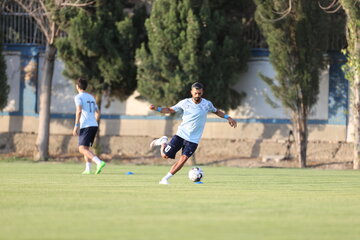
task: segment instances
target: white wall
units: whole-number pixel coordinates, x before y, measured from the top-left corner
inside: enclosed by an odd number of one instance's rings
[[[235,87],[247,93],[244,104],[236,110],[229,113],[236,118],[250,119],[250,121],[239,121],[239,126],[235,129],[229,128],[225,121],[212,114],[208,116],[212,118],[207,125],[204,132],[204,138],[260,139],[282,140],[287,138],[290,127],[286,124],[276,124],[278,119],[289,119],[282,108],[274,109],[266,102],[262,92],[266,92],[271,97],[271,92],[268,87],[257,75],[260,70],[266,75],[270,77],[274,76],[274,72],[267,58],[252,58],[247,72],[241,75]],[[147,110],[149,103],[135,99],[140,94],[136,92],[125,102],[116,101],[112,102],[109,108],[105,108],[106,103],[104,99],[102,109],[103,114],[137,116],[141,117],[118,118],[102,119],[102,135],[141,136],[172,135],[176,130],[179,120],[170,119],[146,118],[151,115],[160,116],[157,112]],[[21,59],[18,53],[5,52],[8,67],[7,72],[11,88],[9,99],[8,111],[19,111],[21,104],[32,111],[24,112],[25,116],[8,116],[4,113],[0,118],[0,132],[22,132],[37,133],[38,116],[32,112],[36,92],[22,84],[21,77]],[[318,124],[311,124],[309,132],[309,140],[340,141],[346,141],[347,126],[341,123],[327,124],[328,114],[330,119],[332,114],[328,110],[331,102],[328,97],[329,87],[329,71],[324,71],[321,78],[319,101],[314,110],[315,114],[310,118],[314,119],[325,120]],[[76,93],[73,83],[62,75],[64,64],[57,59],[55,66],[51,109],[52,113],[65,114],[74,114],[75,110],[73,98]],[[51,123],[51,133],[56,134],[67,134],[71,133],[74,118],[60,118],[54,117]],[[39,63],[38,76],[40,80],[44,56],[40,56]],[[22,104],[20,101],[20,91],[25,95]],[[256,119],[265,119],[265,121],[251,121]]]
[[[51,113],[61,113],[65,114],[68,113],[75,113],[74,96],[76,95],[76,91],[75,87],[72,82],[72,81],[64,77],[62,73],[64,69],[64,63],[56,59],[54,70],[52,90],[51,103]],[[40,57],[40,66],[43,66],[43,57]],[[41,78],[41,71],[39,75]],[[40,71],[43,68],[39,68]]]
[[[55,64],[52,89],[51,108],[51,113],[70,114],[75,112],[75,107],[73,98],[77,93],[74,85],[72,81],[64,77],[62,73],[65,67],[64,63],[61,60],[57,59]],[[127,101],[123,102],[116,100],[111,101],[110,106],[106,108],[107,102],[108,104],[108,99],[104,98],[102,102],[102,114],[127,115],[142,115],[147,114],[147,109],[148,103],[134,99],[140,94],[136,91]],[[39,59],[39,77],[41,77],[43,65],[44,56],[42,54]],[[40,83],[38,87],[40,90]]]
[[[248,65],[248,71],[239,77],[239,81],[234,87],[239,91],[244,91],[247,95],[243,102],[243,105],[234,111],[233,110],[230,114],[239,118],[261,118],[284,119],[288,119],[290,115],[283,109],[280,101],[274,97],[268,85],[259,77],[259,73],[271,78],[275,76],[274,70],[267,57],[259,57],[257,58],[252,58]],[[313,109],[313,113],[310,117],[310,119],[328,119],[328,102],[329,80],[329,73],[327,68],[321,75],[319,101]],[[264,94],[265,94],[280,107],[278,108],[274,108],[267,103]]]
[[[8,97],[8,103],[6,107],[5,107],[3,111],[8,112],[14,112],[19,111],[20,89],[20,79],[21,71],[20,58],[20,54],[16,52],[5,52],[5,59],[7,66],[6,72],[7,74],[8,79],[7,80],[10,87],[10,89]]]
[[[239,81],[234,88],[240,91],[245,91],[247,95],[243,102],[243,105],[229,113],[234,117],[238,118],[275,119],[288,119],[289,117],[281,105],[280,101],[274,98],[269,88],[265,82],[261,80],[257,73],[261,72],[268,77],[274,77],[275,73],[273,68],[269,62],[267,57],[252,58],[249,63],[247,72],[239,76]],[[55,66],[53,85],[51,111],[53,113],[73,114],[75,109],[73,98],[76,93],[73,83],[62,75],[64,65],[61,61],[57,60]],[[135,98],[140,94],[136,91],[127,101],[121,102],[117,100],[112,101],[109,108],[104,108],[108,101],[103,98],[102,109],[102,114],[127,115],[149,115],[148,106],[149,102],[140,101]],[[328,103],[329,77],[328,68],[321,74],[319,101],[313,109],[313,113],[309,119],[322,119],[326,120],[328,117]],[[265,101],[264,92],[275,102],[281,107],[273,108]],[[39,77],[41,77],[41,71],[43,63],[43,56],[40,56],[39,65]],[[8,59],[12,61],[16,61],[16,59],[12,60]]]

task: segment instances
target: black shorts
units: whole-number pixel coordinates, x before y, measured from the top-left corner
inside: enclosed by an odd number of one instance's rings
[[[97,132],[98,131],[98,127],[86,127],[88,128],[84,128],[80,129],[79,137],[78,141],[78,145],[81,146],[85,146],[89,147],[92,146],[93,143]]]
[[[185,140],[182,138],[176,135],[174,135],[170,142],[171,143],[168,143],[164,150],[164,154],[169,157],[169,158],[174,159],[177,152],[181,149],[182,149],[182,155],[185,155],[190,158],[197,148],[198,144]]]

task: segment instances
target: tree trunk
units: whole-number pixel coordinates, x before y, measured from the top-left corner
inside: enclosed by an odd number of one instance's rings
[[[360,169],[360,77],[360,73],[358,68],[355,68],[354,77],[353,89],[354,105],[355,109],[354,110],[354,154],[353,165],[353,169]],[[355,39],[354,37],[354,46],[355,52],[359,57],[360,55],[360,44],[356,37]]]
[[[293,121],[294,134],[296,145],[297,157],[299,162],[299,166],[300,168],[304,168],[306,167],[307,147],[307,139],[308,135],[307,122],[307,118],[305,113],[304,115],[304,110],[300,111],[302,112],[294,112]]]
[[[94,147],[96,155],[99,156],[102,152],[100,141],[100,126],[101,116],[98,121],[98,133],[97,131],[95,142],[93,147]],[[102,96],[102,94],[101,93],[97,93],[95,97],[96,103],[98,107],[100,112],[101,112]]]
[[[36,142],[36,151],[34,155],[36,160],[48,160],[49,131],[50,129],[50,117],[51,95],[52,79],[54,70],[55,58],[56,53],[56,49],[54,45],[47,44],[46,49],[44,63],[43,71],[41,79],[40,99],[39,116],[39,121],[38,134]]]

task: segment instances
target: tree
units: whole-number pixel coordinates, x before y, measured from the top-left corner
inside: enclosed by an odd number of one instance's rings
[[[244,69],[249,53],[241,42],[238,34],[241,30],[239,24],[231,25],[229,19],[225,17],[225,11],[217,10],[206,0],[201,1],[179,0],[157,0],[153,5],[151,17],[145,22],[149,40],[147,44],[143,44],[141,49],[137,51],[136,59],[138,67],[138,91],[151,102],[158,105],[169,104],[174,104],[181,99],[187,97],[192,82],[200,81],[204,83],[206,88],[206,97],[212,100],[215,105],[226,110],[237,107],[243,94],[238,93],[231,88],[236,81],[234,75]]]
[[[58,39],[56,46],[58,47],[60,57],[64,60],[66,68],[65,67],[64,75],[73,80],[79,77],[84,77],[90,81],[90,91],[100,96],[114,97],[120,100],[125,100],[128,96],[132,94],[136,87],[135,49],[141,44],[138,41],[138,32],[134,25],[133,20],[129,17],[125,17],[121,3],[117,1],[102,0],[98,0],[95,6],[76,10],[69,13],[69,11],[61,13],[63,16],[59,18],[63,25],[63,29],[67,33],[67,37]]]
[[[136,60],[138,67],[137,80],[138,78],[138,91],[152,103],[160,105],[165,103],[170,104],[176,103],[178,99],[187,95],[184,91],[191,83],[199,80],[198,73],[198,60],[195,49],[200,33],[200,27],[195,15],[191,8],[189,1],[158,0],[153,4],[150,18],[145,23],[149,40],[147,45],[143,44],[141,49],[137,51]]]
[[[347,40],[348,44],[347,49],[344,49],[343,52],[346,56],[347,62],[343,67],[344,72],[347,79],[350,83],[352,96],[350,106],[352,107],[354,115],[353,116],[353,122],[352,122],[354,131],[353,168],[356,169],[360,169],[360,0],[330,0],[326,2],[330,3],[323,6],[319,1],[319,6],[327,13],[336,13],[342,8],[344,9],[346,16]]]
[[[347,68],[346,75],[347,79],[351,82],[351,88],[353,95],[352,105],[355,107],[355,116],[354,127],[355,131],[354,140],[354,154],[353,169],[360,169],[360,1],[340,0],[341,4],[346,12],[347,18],[347,35],[348,45]]]
[[[207,88],[206,95],[209,96],[216,106],[225,110],[237,108],[241,103],[242,98],[245,96],[245,93],[239,93],[231,87],[236,84],[238,79],[236,74],[246,69],[247,63],[250,53],[249,49],[242,39],[242,29],[241,22],[231,14],[224,9],[217,9],[217,4],[210,5],[208,0],[203,0],[202,5],[199,12],[201,25],[201,32],[199,48],[200,79],[206,79],[206,85],[211,87]],[[221,7],[225,8],[226,4]],[[221,94],[218,93],[221,89]],[[217,3],[214,0],[212,2]]]
[[[354,133],[354,152],[353,169],[360,169],[360,0],[340,0],[338,5],[343,7],[345,11],[347,18],[347,39],[348,45],[346,53],[347,53],[347,63],[345,67],[346,78],[350,81],[351,85],[351,90],[353,97],[351,101],[354,108]],[[332,2],[336,4],[336,0]]]
[[[2,53],[2,31],[0,31],[0,110],[4,109],[7,104],[9,89],[9,87],[7,83],[6,64],[4,57]],[[0,13],[1,15],[1,11]]]
[[[47,3],[39,0],[13,0],[19,5],[31,16],[34,18],[37,23],[39,28],[43,33],[47,41],[45,53],[43,74],[41,78],[40,100],[39,113],[39,121],[38,134],[36,142],[37,151],[35,153],[35,160],[48,160],[49,131],[50,119],[51,91],[52,79],[56,50],[54,45],[54,41],[58,34],[58,27],[52,20],[50,15],[49,15]]]
[[[325,67],[325,62],[323,56],[327,46],[326,38],[327,34],[326,16],[318,6],[316,1],[308,0],[290,0],[286,2],[282,0],[255,0],[257,7],[255,18],[268,44],[270,52],[269,59],[276,71],[276,75],[274,79],[265,76],[261,74],[262,79],[269,85],[275,97],[279,99],[284,107],[290,111],[297,148],[297,155],[300,167],[306,167],[306,160],[308,133],[307,120],[312,108],[317,102],[319,91],[319,80],[320,70]]]
[[[73,0],[58,0],[54,1],[50,0],[12,0],[24,9],[30,16],[34,18],[39,28],[45,36],[47,42],[45,52],[43,74],[41,78],[40,100],[39,113],[39,121],[38,134],[36,142],[36,150],[34,156],[36,160],[48,160],[48,155],[49,135],[50,129],[50,117],[51,95],[52,78],[53,76],[56,52],[55,40],[59,35],[60,31],[59,26],[54,20],[54,12],[66,7],[81,7],[93,4],[92,0],[80,2]]]
[[[116,98],[120,100],[124,100],[133,93],[137,85],[136,80],[135,51],[140,44],[140,38],[141,29],[137,29],[134,25],[144,25],[137,23],[145,20],[146,12],[145,7],[139,7],[134,9],[132,18],[124,15],[122,4],[118,1],[98,0],[95,6],[91,6],[80,9],[64,9],[64,11],[58,13],[57,18],[63,30],[67,33],[67,37],[59,38],[56,44],[59,51],[59,55],[65,63],[65,68],[64,75],[70,79],[75,80],[79,77],[84,77],[89,80],[89,91],[95,94],[98,106],[101,107],[101,101],[104,95],[110,102],[112,98]]]

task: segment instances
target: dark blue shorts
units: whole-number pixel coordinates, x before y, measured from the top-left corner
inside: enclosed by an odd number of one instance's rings
[[[177,152],[181,149],[182,149],[182,155],[186,155],[187,157],[191,157],[194,152],[196,151],[198,144],[185,140],[182,138],[176,135],[174,135],[170,142],[171,143],[168,143],[164,150],[164,154],[169,157],[169,158],[174,159]]]
[[[88,128],[84,128],[80,129],[78,145],[81,146],[85,146],[89,147],[92,146],[93,143],[97,132],[98,131],[98,127],[86,127]]]

